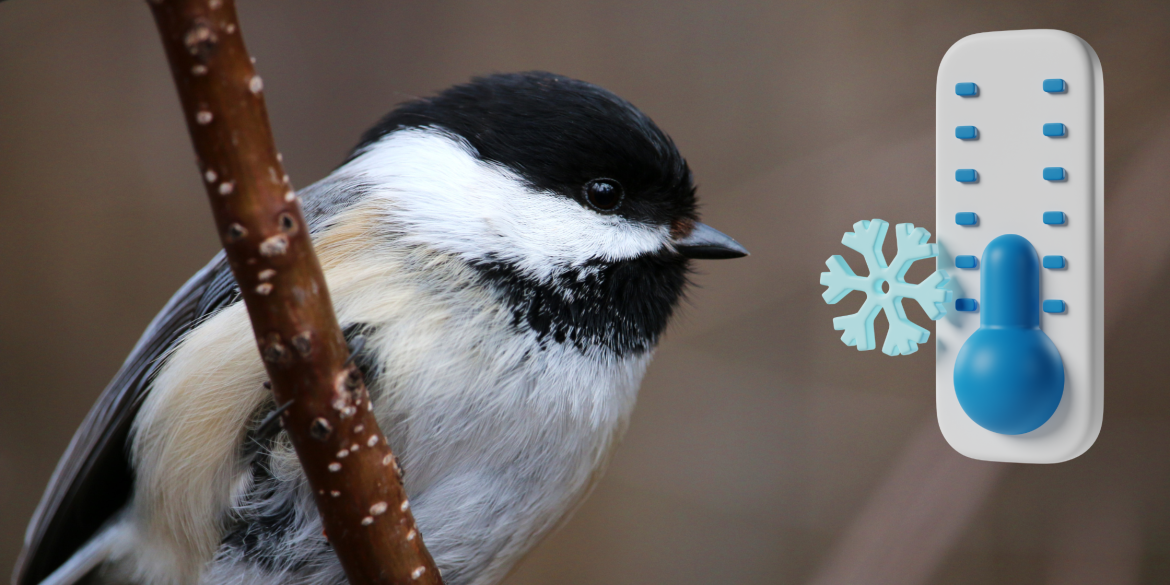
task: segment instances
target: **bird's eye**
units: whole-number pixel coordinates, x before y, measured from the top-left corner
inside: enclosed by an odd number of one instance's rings
[[[624,192],[620,184],[616,180],[603,178],[590,181],[585,186],[585,197],[591,206],[600,211],[612,211],[618,208],[621,204],[624,196]]]

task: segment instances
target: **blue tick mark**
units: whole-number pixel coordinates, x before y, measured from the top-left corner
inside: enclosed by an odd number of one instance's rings
[[[1064,213],[1060,211],[1047,211],[1043,213],[1043,223],[1047,225],[1066,225],[1066,217]]]
[[[1066,303],[1062,300],[1049,299],[1044,301],[1042,306],[1045,313],[1056,314],[1060,314],[1066,312]]]
[[[964,312],[972,312],[976,311],[978,307],[978,303],[976,300],[968,298],[960,298],[955,300],[955,307],[957,311]]]
[[[1042,264],[1045,269],[1064,269],[1066,266],[1066,259],[1061,255],[1049,255],[1043,257]]]
[[[955,90],[956,95],[967,97],[977,96],[979,91],[978,87],[975,83],[967,82],[956,83]]]
[[[955,173],[955,180],[962,183],[974,183],[978,181],[978,172],[974,169],[958,169]]]
[[[1062,123],[1047,123],[1043,125],[1043,135],[1049,137],[1065,137],[1067,134],[1066,126]]]
[[[978,217],[976,213],[972,212],[958,212],[955,217],[956,225],[971,226],[978,224]]]
[[[1043,169],[1043,179],[1049,181],[1064,181],[1067,177],[1064,167],[1047,167]]]
[[[1045,79],[1043,82],[1043,91],[1050,93],[1066,93],[1067,89],[1067,85],[1063,79]]]
[[[979,135],[978,130],[975,126],[957,126],[955,132],[956,138],[963,140],[977,140]]]
[[[978,259],[972,255],[960,255],[955,258],[955,267],[962,269],[974,269],[978,267]]]

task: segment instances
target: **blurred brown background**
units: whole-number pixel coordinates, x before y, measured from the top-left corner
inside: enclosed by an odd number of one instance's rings
[[[546,583],[1117,584],[1170,582],[1170,384],[1167,380],[1170,268],[1170,2],[1158,1],[733,1],[707,2],[538,0],[508,3],[240,0],[244,29],[264,81],[276,137],[295,185],[308,185],[337,165],[365,127],[399,102],[489,72],[546,69],[598,83],[635,102],[673,136],[695,169],[708,222],[735,236],[754,252],[748,260],[703,265],[685,315],[672,327],[647,378],[632,427],[606,478],[570,524],[539,547],[508,582],[512,585]],[[854,220],[875,217],[925,226],[933,232],[933,88],[938,62],[952,42],[978,31],[1054,27],[1078,34],[1095,47],[1104,66],[1107,101],[1107,407],[1103,433],[1089,453],[1071,462],[1047,467],[967,461],[944,444],[934,418],[933,343],[907,358],[843,347],[830,319],[847,311],[821,302],[818,274]],[[146,6],[123,0],[11,0],[0,4],[0,483],[0,574],[8,574],[33,507],[73,431],[157,309],[218,248],[174,91]]]

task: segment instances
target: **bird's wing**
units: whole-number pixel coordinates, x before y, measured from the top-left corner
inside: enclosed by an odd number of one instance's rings
[[[127,503],[132,489],[133,475],[128,458],[128,436],[131,425],[162,360],[183,334],[208,315],[232,303],[238,296],[235,282],[222,251],[177,292],[150,325],[116,375],[100,396],[76,433],[55,471],[26,532],[24,548],[15,568],[12,585],[36,585],[68,561]]]

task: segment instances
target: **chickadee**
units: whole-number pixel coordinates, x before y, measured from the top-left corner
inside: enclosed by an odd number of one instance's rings
[[[692,173],[670,138],[632,104],[597,86],[545,72],[487,76],[397,108],[366,133],[347,160],[329,176],[299,192],[337,312],[375,403],[375,413],[405,472],[405,486],[420,531],[447,585],[481,585],[499,582],[528,550],[561,523],[590,490],[626,427],[644,371],[686,285],[689,259],[737,258],[748,254],[736,241],[697,221]],[[156,317],[73,438],[28,529],[13,585],[88,583],[171,585],[343,584],[347,581],[323,531],[313,498],[287,436],[263,420],[274,408],[248,317],[222,253],[183,286]]]

